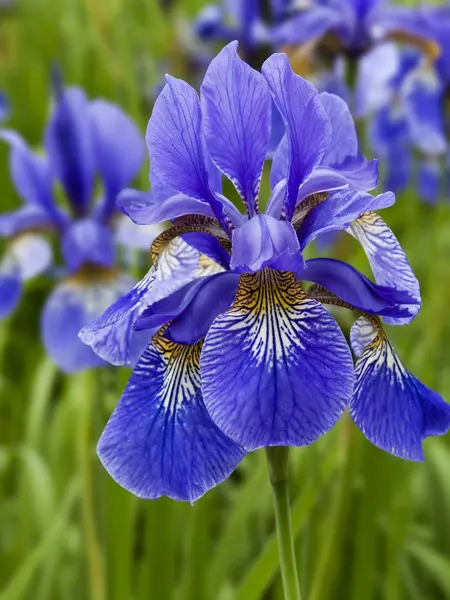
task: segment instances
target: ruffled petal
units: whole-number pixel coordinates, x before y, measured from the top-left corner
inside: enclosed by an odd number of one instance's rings
[[[77,88],[69,88],[62,91],[56,102],[54,109],[48,124],[45,136],[45,146],[52,170],[62,183],[75,211],[80,214],[84,214],[88,210],[94,183],[94,172],[95,168],[92,139],[92,125],[89,115],[89,103],[83,91]]]
[[[271,97],[262,75],[241,60],[237,54],[237,42],[233,42],[222,50],[212,62],[207,71],[201,87],[202,107],[204,117],[203,124],[208,152],[218,168],[232,181],[248,208],[250,215],[254,214],[259,191],[261,176],[270,136],[270,123]]]
[[[417,302],[410,294],[392,287],[388,287],[375,284],[349,264],[335,259],[327,258],[308,259],[305,263],[305,269],[297,274],[297,278],[315,283],[325,288],[353,307],[370,314],[400,318],[413,318]]]
[[[408,292],[419,304],[405,306],[411,313],[411,317],[399,319],[385,318],[386,323],[397,324],[409,323],[419,311],[421,302],[419,283],[412,270],[408,260],[398,241],[391,230],[381,218],[376,213],[366,213],[351,224],[347,231],[360,242],[367,256],[377,283],[389,287]]]
[[[47,300],[41,316],[41,331],[44,345],[48,354],[61,369],[68,373],[103,365],[104,361],[79,339],[79,331],[91,322],[109,306],[117,300],[132,284],[132,279],[124,275],[117,278],[111,275],[112,279],[103,281],[99,280],[94,282],[80,278],[67,280],[56,287]]]
[[[232,252],[230,264],[231,269],[241,272],[255,272],[269,266],[282,271],[296,271],[303,267],[303,259],[300,252],[298,239],[292,224],[287,221],[280,221],[265,214],[259,214],[248,220],[243,226],[234,230],[232,241]]]
[[[360,217],[363,213],[381,209],[391,206],[395,203],[395,195],[391,192],[387,192],[377,196],[373,196],[363,192],[354,192],[350,190],[343,191],[334,193],[331,197],[322,202],[311,211],[306,217],[297,233],[301,246],[302,250],[313,240],[319,235],[335,230],[343,230],[347,228],[352,221]]]
[[[144,192],[132,189],[125,189],[118,195],[117,202],[118,207],[136,223],[140,225],[146,225],[160,223],[167,220],[171,220],[184,215],[191,214],[199,214],[207,216],[215,216],[209,204],[182,194],[178,194],[172,195],[167,198],[162,198],[153,192]]]
[[[289,220],[292,215],[296,204],[298,188],[308,177],[319,163],[325,154],[329,146],[331,137],[331,126],[327,115],[319,98],[318,92],[314,86],[293,72],[287,56],[283,54],[273,54],[263,65],[262,72],[268,84],[275,103],[283,118],[286,128],[286,136],[289,153],[289,167],[283,178],[287,178],[286,201],[286,214]],[[272,181],[273,188],[278,181]]]
[[[96,100],[89,105],[89,112],[92,122],[92,139],[96,162],[100,173],[102,177],[105,190],[105,196],[102,208],[102,215],[106,218],[116,209],[115,200],[118,193],[129,184],[139,171],[144,161],[145,153],[145,146],[143,137],[133,121],[117,106],[104,100]]]
[[[168,296],[196,277],[203,275],[200,253],[178,237],[171,241],[161,254],[158,263],[158,268],[152,267],[145,277],[132,289],[118,300],[93,322],[86,325],[80,332],[80,338],[86,344],[92,347],[95,352],[105,360],[115,365],[129,365],[134,363],[136,359],[148,344],[149,334],[145,337],[135,331],[135,325],[141,315],[148,306]],[[139,340],[143,340],[143,346],[139,346]]]
[[[358,151],[358,141],[356,132],[354,122],[347,104],[344,100],[336,95],[325,92],[320,93],[320,100],[329,118],[331,124],[332,132],[330,144],[326,153],[322,160],[322,164],[327,165],[341,164],[347,157],[357,155]]]
[[[195,501],[213,487],[227,478],[243,458],[243,450],[223,434],[210,418],[203,403],[199,368],[201,343],[193,345],[179,345],[158,335],[153,340],[137,364],[121,399],[98,443],[98,454],[105,468],[120,485],[140,497],[153,499],[165,496],[178,500]]]
[[[283,273],[268,269],[253,275],[242,275],[235,304],[215,320],[207,334],[201,357],[201,372],[204,401],[210,415],[222,431],[248,450],[271,445],[300,446],[310,444],[332,427],[340,417],[351,397],[353,388],[353,363],[350,350],[341,331],[332,317],[315,301],[307,298],[292,273]]]
[[[113,234],[109,227],[93,219],[83,219],[73,222],[65,232],[62,241],[62,252],[67,265],[71,271],[75,271],[85,263],[92,263],[106,267],[110,267],[114,265],[116,253]]]
[[[375,329],[366,319],[360,317],[352,329],[352,341],[359,356],[356,365],[356,381],[354,394],[350,406],[350,413],[356,425],[373,444],[394,455],[408,460],[423,461],[422,441],[428,436],[445,434],[450,428],[450,407],[441,396],[427,387],[404,368],[384,333]]]

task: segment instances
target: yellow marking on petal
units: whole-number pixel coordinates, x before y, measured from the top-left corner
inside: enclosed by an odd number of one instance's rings
[[[400,30],[394,30],[387,35],[387,39],[397,42],[409,44],[417,48],[427,57],[430,62],[435,62],[440,56],[442,52],[440,45],[435,41],[419,35]]]

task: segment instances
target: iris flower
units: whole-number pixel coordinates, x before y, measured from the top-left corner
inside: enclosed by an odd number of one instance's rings
[[[381,321],[400,325],[411,321],[420,308],[419,284],[394,234],[375,211],[390,206],[396,198],[389,192],[374,197],[366,191],[375,185],[373,166],[360,157],[354,125],[345,101],[330,94],[322,94],[292,71],[286,54],[271,55],[259,73],[240,59],[233,41],[212,61],[201,87],[201,99],[187,83],[169,76],[150,118],[146,139],[150,157],[152,181],[170,187],[172,194],[164,198],[160,187],[148,194],[129,191],[121,195],[121,204],[136,221],[151,223],[169,218],[173,225],[152,243],[155,265],[144,279],[81,333],[81,337],[106,359],[118,364],[127,362],[127,350],[138,335],[147,334],[147,346],[136,364],[127,387],[100,440],[97,451],[105,467],[119,484],[143,498],[171,497],[192,502],[229,475],[247,452],[266,446],[308,446],[332,428],[348,406],[356,424],[371,442],[396,456],[422,461],[422,439],[446,432],[450,426],[450,406],[405,369],[389,341]],[[318,258],[305,260],[303,250],[319,233],[344,229],[359,241],[367,254],[376,283],[343,261]],[[272,192],[263,212],[260,185],[269,140],[272,100],[285,121],[286,133],[273,159],[270,174]],[[174,263],[172,246],[181,238],[218,265],[215,274],[191,277],[198,265],[182,266],[181,254]],[[360,315],[350,334],[357,365],[342,331],[324,305],[344,306]],[[222,193],[222,174],[233,183],[247,212],[242,215]],[[190,281],[180,284],[180,274]]]
[[[65,265],[49,273],[61,278],[49,296],[43,309],[41,321],[41,333],[46,350],[62,369],[71,371],[103,364],[102,360],[78,340],[78,330],[98,315],[133,284],[133,279],[116,268],[117,245],[131,240],[135,242],[136,232],[129,232],[131,223],[116,210],[115,199],[117,193],[134,178],[144,161],[144,149],[139,131],[128,117],[116,106],[103,100],[88,101],[82,90],[77,88],[60,88],[45,133],[44,144],[45,154],[33,152],[19,134],[10,130],[1,130],[0,137],[10,145],[10,173],[23,205],[12,213],[0,215],[0,235],[8,240],[6,250],[0,262],[0,316],[5,317],[15,309],[19,301],[24,282],[50,268],[52,264],[52,248],[47,237],[56,238]],[[101,193],[96,198],[97,176],[102,184]],[[142,232],[148,245],[150,232]]]

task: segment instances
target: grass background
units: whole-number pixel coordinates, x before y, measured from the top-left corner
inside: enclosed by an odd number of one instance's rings
[[[0,600],[282,600],[270,493],[263,452],[249,454],[234,476],[192,506],[163,499],[152,503],[136,499],[117,486],[100,467],[94,445],[130,374],[126,369],[109,369],[64,377],[45,355],[39,340],[39,312],[50,284],[43,279],[30,283],[18,311],[0,326]],[[450,438],[437,438],[425,441],[426,463],[412,465],[373,448],[346,417],[336,428],[309,448],[292,450],[292,509],[303,595],[308,600],[437,600],[450,598]],[[60,64],[66,84],[82,85],[90,96],[110,98],[132,114],[144,132],[151,109],[151,92],[165,69],[181,75],[183,66],[174,23],[159,11],[157,0],[19,0],[13,9],[0,15],[0,87],[8,93],[12,108],[10,124],[35,145],[39,145],[49,108],[49,72],[55,59]],[[423,310],[409,327],[391,328],[389,332],[407,368],[450,401],[450,204],[447,197],[434,207],[423,204],[411,188],[383,216],[399,237],[422,284]],[[1,211],[14,208],[18,201],[9,178],[6,148],[0,147]],[[367,273],[367,261],[349,235],[338,242],[336,253]],[[202,1],[180,1],[179,12],[194,15]],[[148,186],[145,168],[138,185]]]

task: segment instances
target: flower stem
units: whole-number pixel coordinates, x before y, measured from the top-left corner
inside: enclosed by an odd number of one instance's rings
[[[267,447],[266,452],[269,470],[269,475],[273,492],[276,525],[280,566],[285,600],[300,600],[300,591],[294,545],[290,512],[288,478],[288,462],[289,448],[285,447]]]

